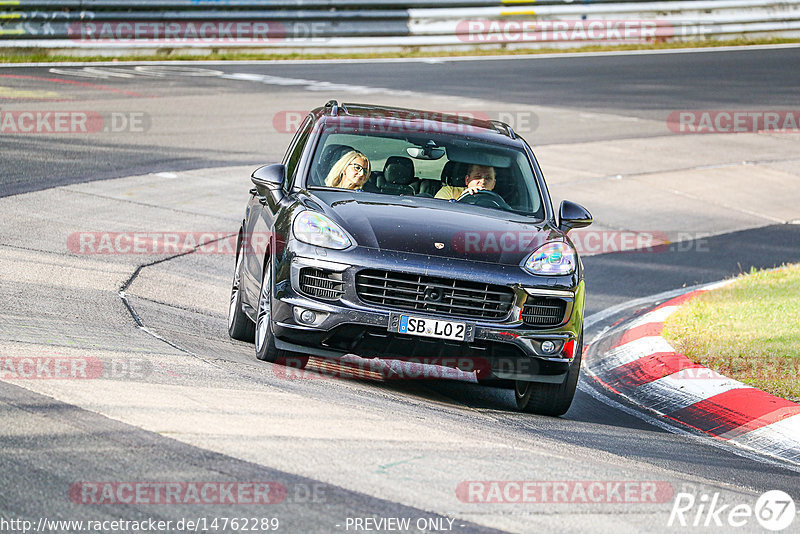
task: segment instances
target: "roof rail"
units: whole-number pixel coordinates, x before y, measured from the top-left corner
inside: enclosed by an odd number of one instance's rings
[[[513,139],[517,138],[516,134],[512,128],[512,127],[505,123],[501,121],[497,120],[491,120],[490,122],[494,127],[496,131]]]
[[[331,100],[330,100],[325,104],[325,108],[330,108],[331,110],[331,114],[332,116],[336,116],[338,115],[338,111],[339,105],[337,101],[338,100],[333,99]]]

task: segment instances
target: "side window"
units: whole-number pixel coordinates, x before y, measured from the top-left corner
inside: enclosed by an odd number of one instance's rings
[[[287,168],[287,176],[289,184],[294,182],[296,169],[302,155],[303,151],[312,129],[313,120],[310,115],[303,123],[297,133],[289,150],[285,158],[285,164]]]

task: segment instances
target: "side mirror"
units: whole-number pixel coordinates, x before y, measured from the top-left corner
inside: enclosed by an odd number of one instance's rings
[[[560,204],[559,215],[559,229],[567,233],[570,229],[589,226],[593,221],[592,215],[582,206],[576,203],[565,200]]]
[[[251,180],[257,187],[260,193],[264,194],[269,190],[281,189],[286,179],[286,167],[281,164],[272,164],[259,167],[251,174]]]

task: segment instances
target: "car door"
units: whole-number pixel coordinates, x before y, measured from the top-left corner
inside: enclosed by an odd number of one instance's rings
[[[298,164],[304,152],[313,128],[313,116],[309,115],[300,127],[284,157],[283,162],[287,169],[287,178],[283,188],[284,195],[259,195],[257,191],[251,190],[252,195],[249,202],[245,224],[245,235],[250,246],[245,246],[245,271],[243,285],[245,305],[250,315],[254,315],[253,311],[257,306],[265,260],[268,251],[274,252],[276,244],[288,239],[288,236],[275,236],[275,222],[281,210],[288,206],[284,196],[289,190],[290,184],[293,183],[299,168]]]

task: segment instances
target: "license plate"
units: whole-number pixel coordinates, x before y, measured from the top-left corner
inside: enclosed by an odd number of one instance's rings
[[[468,332],[468,324],[460,322],[418,317],[406,315],[400,315],[397,330],[400,333],[428,337],[461,341],[466,341]]]

